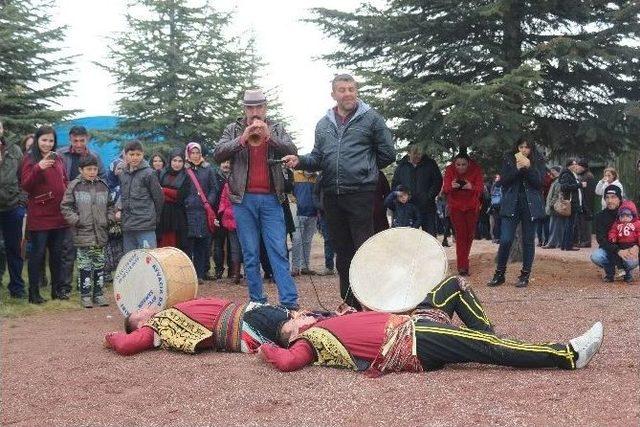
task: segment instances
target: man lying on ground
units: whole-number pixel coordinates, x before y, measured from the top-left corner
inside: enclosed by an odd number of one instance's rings
[[[470,362],[527,368],[557,367],[563,369],[577,369],[585,367],[599,348],[603,339],[603,326],[599,321],[584,334],[564,344],[557,343],[533,344],[496,336],[482,306],[470,288],[461,278],[451,277],[439,284],[410,316],[368,311],[320,320],[309,316],[301,316],[291,319],[269,307],[259,307],[245,315],[245,322],[260,330],[269,330],[276,325],[278,332],[271,340],[284,348],[271,343],[262,345],[259,349],[260,356],[281,371],[293,371],[311,364],[346,368],[366,372],[375,377],[386,372],[403,371],[419,372],[438,369],[449,363],[463,363]],[[463,321],[465,327],[457,327],[450,322],[454,313]]]
[[[277,329],[264,328],[256,330],[243,321],[247,312],[263,305],[258,303],[237,304],[227,300],[218,298],[202,298],[179,303],[170,308],[162,310],[158,308],[145,308],[134,312],[125,318],[124,323],[125,332],[113,332],[106,334],[104,345],[122,355],[130,355],[158,347],[189,353],[205,350],[251,353],[255,352],[261,344],[269,342],[277,335]],[[268,306],[275,312],[279,312],[286,318],[293,317],[294,313],[283,307]],[[300,312],[301,315],[309,314],[322,318],[339,314],[324,312]]]

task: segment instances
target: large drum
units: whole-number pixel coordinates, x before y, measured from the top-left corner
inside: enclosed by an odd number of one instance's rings
[[[387,229],[376,234],[367,240],[357,251],[351,263],[349,274],[351,290],[363,306],[376,311],[402,313],[413,309],[421,302],[433,288],[445,278],[448,270],[448,263],[445,251],[436,238],[421,230],[405,227]]]
[[[162,309],[196,297],[198,288],[198,282],[195,269],[189,257],[179,249],[171,247],[166,247],[155,249],[143,249],[130,251],[122,257],[116,270],[113,282],[115,300],[118,307],[125,316],[139,309],[147,307],[158,307]]]

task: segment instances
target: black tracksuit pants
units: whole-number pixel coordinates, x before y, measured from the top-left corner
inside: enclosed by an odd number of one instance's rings
[[[457,314],[466,326],[461,327],[425,320],[416,320],[416,336],[417,354],[425,371],[437,369],[448,363],[464,363],[469,362],[527,368],[557,367],[564,369],[574,369],[577,356],[569,344],[548,343],[542,344],[532,344],[496,336],[482,306],[471,290],[462,288],[456,277],[451,277],[439,284],[417,308],[437,308],[443,310],[450,316]]]
[[[336,267],[339,273],[340,285],[340,295],[347,304],[361,311],[361,305],[351,291],[349,280],[349,270],[352,259],[359,247],[370,237],[374,234],[373,223],[373,210],[374,192],[370,191],[335,195],[337,194],[324,194],[323,203],[328,229],[332,245],[336,254]]]

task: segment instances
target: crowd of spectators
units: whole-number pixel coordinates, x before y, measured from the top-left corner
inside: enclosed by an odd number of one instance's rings
[[[192,258],[199,282],[223,279],[224,273],[236,283],[247,282],[250,301],[266,302],[263,280],[275,281],[282,307],[297,309],[297,275],[339,274],[341,296],[349,306],[361,308],[350,292],[348,272],[351,259],[360,245],[373,234],[390,227],[417,227],[434,236],[442,235],[442,246],[449,246],[449,238],[454,234],[458,274],[465,277],[470,271],[469,256],[474,239],[486,239],[498,244],[495,273],[488,286],[503,285],[516,230],[520,229],[523,261],[516,287],[528,287],[537,247],[573,251],[591,246],[594,232],[598,246],[590,259],[605,271],[604,281],[613,282],[617,267],[626,282],[633,282],[633,269],[637,267],[640,225],[635,204],[627,199],[616,169],[607,166],[600,181],[594,177],[585,159],[569,158],[563,166],[549,166],[532,141],[521,137],[504,157],[498,175],[486,177],[480,165],[465,151],[458,152],[443,170],[415,144],[397,161],[390,184],[382,170],[397,158],[390,133],[381,116],[357,97],[357,85],[350,75],[338,75],[332,83],[332,95],[336,104],[318,124],[313,152],[298,157],[296,147],[283,125],[267,118],[267,99],[261,90],[249,90],[244,93],[244,116],[227,126],[221,138],[209,154],[199,142],[189,142],[165,155],[148,152],[140,141],[127,141],[121,154],[105,168],[99,156],[88,148],[90,133],[82,126],[71,127],[68,145],[60,149],[55,130],[44,125],[17,144],[6,143],[0,123],[0,228],[3,245],[0,274],[9,269],[9,295],[38,305],[46,302],[39,290],[49,284],[51,299],[69,299],[74,268],[82,306],[108,305],[103,290],[122,255],[130,250],[171,246],[178,247]],[[317,230],[324,239],[324,269],[315,272],[311,264],[311,243]],[[28,285],[23,282],[22,269],[26,254]],[[49,275],[44,271],[47,258]]]

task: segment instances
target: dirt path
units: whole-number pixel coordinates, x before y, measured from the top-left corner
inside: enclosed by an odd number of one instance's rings
[[[538,253],[531,287],[519,290],[510,285],[490,289],[483,285],[491,277],[496,247],[487,242],[477,242],[473,252],[471,281],[500,334],[531,340],[568,340],[588,328],[596,319],[605,322],[605,340],[601,351],[588,368],[580,371],[523,370],[471,365],[450,366],[436,372],[417,374],[392,374],[374,380],[352,372],[313,367],[289,374],[277,372],[250,355],[206,353],[190,356],[157,350],[130,357],[121,357],[101,347],[103,333],[121,328],[121,317],[115,306],[2,321],[2,407],[1,422],[2,426],[135,425],[244,425],[295,426],[336,425],[352,426],[375,425],[583,425],[632,426],[640,423],[640,335],[638,325],[640,314],[640,285],[602,284],[598,271],[587,261],[587,251],[563,254],[551,250]],[[245,300],[247,288],[226,282],[202,285],[201,294]],[[330,306],[337,305],[337,277],[313,278],[321,301]],[[319,307],[312,282],[306,277],[298,281],[304,306]],[[314,267],[322,264],[317,244],[314,250]],[[514,280],[519,268],[511,266],[508,279]],[[274,287],[269,285],[270,299],[275,300]]]

